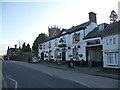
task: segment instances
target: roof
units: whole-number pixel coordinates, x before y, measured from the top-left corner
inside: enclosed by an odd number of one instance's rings
[[[11,50],[11,52],[15,52],[17,50],[21,50],[18,48],[9,48],[8,51]]]
[[[120,34],[120,21],[116,22],[115,22],[108,25],[105,29],[103,35],[102,33],[102,37],[103,37],[116,34]]]
[[[90,32],[86,35],[84,39],[94,38],[97,37],[101,37],[102,35],[105,31],[104,29],[102,30],[97,29],[100,27],[97,27],[95,28]],[[105,29],[108,25],[109,24],[103,23],[105,27],[104,27]],[[101,23],[100,25],[102,25]],[[98,24],[98,26],[99,26],[99,25]]]
[[[59,35],[50,39],[44,42],[46,42],[52,40],[61,36],[63,36],[67,34],[71,34],[71,33],[85,29],[90,23],[90,21],[89,21],[87,22],[86,22],[82,24],[75,26],[73,26],[69,29],[63,29],[61,32],[65,31],[67,33],[62,34],[62,33]]]
[[[96,28],[89,33],[87,35],[84,39],[95,38],[96,37],[100,37],[103,32],[103,30],[98,30],[98,28]]]
[[[87,22],[86,22],[82,24],[75,26],[71,26],[73,27],[67,30],[66,31],[67,34],[75,32],[86,28],[90,23],[89,21]]]

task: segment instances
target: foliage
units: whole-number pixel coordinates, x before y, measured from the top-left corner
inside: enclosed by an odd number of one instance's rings
[[[31,49],[29,43],[26,45],[25,41],[22,46],[22,52],[31,52]]]
[[[113,24],[113,22],[117,22],[118,16],[114,10],[112,10],[111,13],[112,14],[108,17],[110,17],[110,20]]]
[[[42,43],[47,40],[48,40],[48,36],[46,34],[42,33],[38,35],[38,36],[34,41],[32,48],[32,50],[36,57],[37,55],[38,57],[38,44]]]

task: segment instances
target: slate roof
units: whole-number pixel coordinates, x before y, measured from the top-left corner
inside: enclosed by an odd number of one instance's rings
[[[87,22],[86,22],[82,24],[75,26],[74,26],[71,28],[67,30],[66,29],[67,34],[75,32],[86,28],[90,23],[89,21]]]
[[[90,21],[89,21],[87,22],[86,22],[82,24],[75,26],[74,26],[69,29],[63,29],[61,32],[61,34],[46,41],[44,42],[46,42],[53,39],[57,38],[64,35],[69,34],[74,32],[79,31],[86,28],[90,23]],[[63,34],[62,33],[63,31],[67,32]]]
[[[101,37],[102,35],[105,31],[103,28],[103,30],[99,30],[97,26],[96,28],[95,28],[90,32],[86,35],[84,39],[94,38],[97,37]],[[105,29],[108,25],[109,24],[103,23],[105,27]]]
[[[120,34],[120,21],[116,22],[115,22],[108,25],[106,23],[106,28],[103,30],[98,30],[98,27],[93,30],[87,34],[87,36],[83,39],[86,39],[98,37],[103,37],[115,34],[119,34],[118,33]],[[104,22],[104,24],[105,24],[105,23]]]
[[[95,28],[95,29],[88,33],[87,36],[83,39],[95,38],[96,37],[100,37],[103,31],[104,30],[98,30],[98,28]]]
[[[120,21],[116,22],[115,22],[111,24],[106,27],[103,34],[102,33],[102,37],[103,37],[116,34],[120,34]]]

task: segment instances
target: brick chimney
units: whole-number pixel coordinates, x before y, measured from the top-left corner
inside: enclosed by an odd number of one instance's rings
[[[89,14],[89,20],[90,22],[94,22],[97,23],[96,14],[97,13],[91,12]]]

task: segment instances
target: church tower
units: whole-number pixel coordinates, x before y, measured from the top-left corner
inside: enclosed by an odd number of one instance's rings
[[[48,27],[49,37],[50,39],[54,37],[59,36],[61,32],[60,30],[61,29],[55,26],[54,27],[50,26],[52,27]]]

